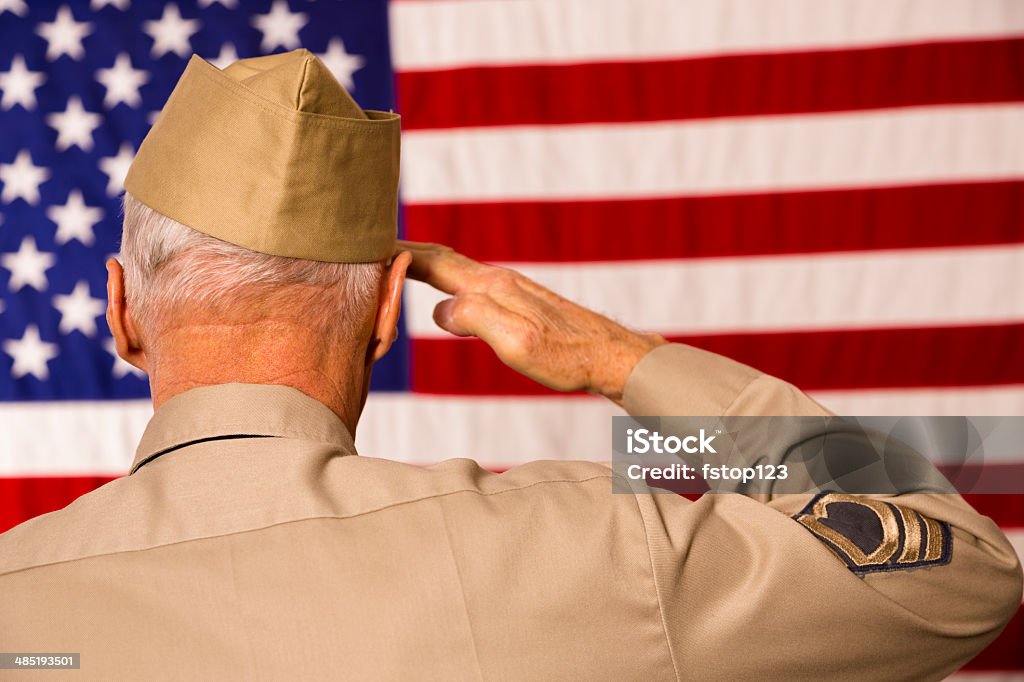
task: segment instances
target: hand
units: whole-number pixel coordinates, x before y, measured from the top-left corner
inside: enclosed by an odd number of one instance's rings
[[[605,317],[565,299],[513,270],[477,262],[442,245],[399,241],[395,252],[409,251],[413,257],[408,276],[453,296],[436,305],[433,316],[439,327],[458,336],[476,336],[488,344],[506,365],[549,388],[561,391],[586,391],[599,394],[621,404],[623,388],[634,366],[648,351],[667,342],[659,336],[638,334]]]

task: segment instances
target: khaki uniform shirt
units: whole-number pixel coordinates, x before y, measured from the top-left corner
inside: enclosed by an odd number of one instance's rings
[[[856,575],[819,536],[793,519],[811,496],[790,495],[762,503],[738,494],[706,495],[694,502],[672,495],[613,495],[609,467],[587,462],[534,462],[494,475],[466,458],[424,468],[356,455],[349,432],[327,407],[289,387],[235,384],[194,389],[173,398],[156,412],[140,444],[132,473],[80,498],[65,509],[32,520],[0,536],[0,652],[81,652],[80,671],[0,671],[0,678],[39,679],[57,675],[76,680],[318,679],[407,680],[940,679],[991,641],[1020,603],[1020,569],[1013,550],[997,527],[954,495],[909,495],[889,500],[927,527],[949,533],[944,564]],[[732,361],[684,346],[659,347],[640,362],[626,386],[625,405],[632,414],[823,414],[822,408],[791,386]]]

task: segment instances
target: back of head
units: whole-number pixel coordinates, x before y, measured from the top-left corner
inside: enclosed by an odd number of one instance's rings
[[[121,254],[125,271],[126,297],[130,313],[143,339],[152,343],[171,325],[230,323],[284,317],[302,321],[329,338],[351,342],[358,341],[376,304],[383,263],[337,263],[270,255],[248,249],[196,231],[151,209],[129,193],[124,197],[124,225]]]
[[[399,117],[391,112],[363,111],[315,56],[303,49],[241,61],[221,70],[194,56],[137,154],[125,182],[123,254],[127,305],[143,339],[155,340],[168,327],[192,324],[228,324],[274,318],[298,320],[339,339],[356,340],[370,316],[385,260],[392,256],[397,228]]]

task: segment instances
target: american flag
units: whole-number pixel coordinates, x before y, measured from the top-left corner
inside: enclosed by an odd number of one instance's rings
[[[147,381],[115,357],[104,321],[104,260],[118,249],[119,199],[128,163],[193,52],[217,64],[302,46],[319,55],[364,108],[397,109],[404,117],[401,231],[410,239],[445,242],[477,258],[511,265],[567,296],[627,323],[734,357],[799,385],[839,414],[1024,414],[1024,4],[1018,0],[255,0],[36,2],[0,0],[0,530],[57,507],[125,471],[150,412]],[[413,283],[406,294],[403,340],[375,373],[374,390],[356,440],[361,453],[419,462],[467,456],[498,469],[536,458],[608,459],[611,405],[590,397],[555,395],[507,370],[479,341],[448,338],[430,320],[437,294]],[[957,679],[1024,679],[1024,616],[1019,616]],[[1024,550],[1024,496],[975,495],[969,500],[1005,527],[1019,551]]]

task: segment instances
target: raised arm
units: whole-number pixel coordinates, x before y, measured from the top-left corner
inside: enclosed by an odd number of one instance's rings
[[[763,502],[740,494],[713,494],[693,502],[671,495],[637,495],[637,504],[644,523],[667,636],[679,676],[688,679],[846,679],[855,680],[940,679],[970,659],[996,636],[1021,603],[1021,571],[1016,555],[1000,529],[954,494],[911,494],[894,496],[780,495]],[[596,392],[624,406],[632,415],[783,416],[825,416],[829,412],[792,385],[727,358],[629,329],[561,297],[513,271],[477,263],[443,246],[402,242],[398,247],[414,254],[409,275],[452,295],[434,310],[436,324],[456,335],[480,337],[511,368],[553,389]]]

